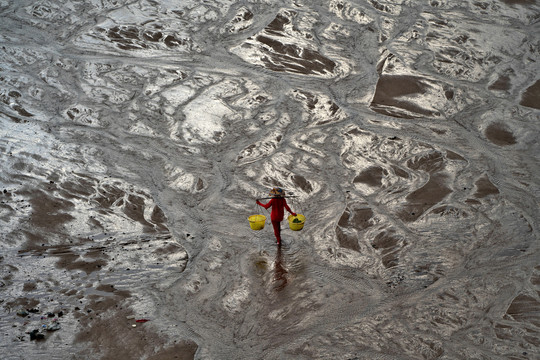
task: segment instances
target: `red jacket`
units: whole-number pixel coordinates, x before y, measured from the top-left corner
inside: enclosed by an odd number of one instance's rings
[[[267,209],[272,206],[271,215],[271,221],[282,221],[284,218],[284,209],[286,209],[289,213],[294,214],[287,204],[285,198],[272,198],[266,205],[257,200],[257,204]]]

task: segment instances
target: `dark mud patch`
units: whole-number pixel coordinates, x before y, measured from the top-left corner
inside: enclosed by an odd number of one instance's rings
[[[86,312],[89,313],[99,314],[106,311],[111,310],[115,310],[120,306],[122,301],[131,297],[131,292],[126,290],[119,290],[115,288],[113,284],[104,284],[97,287],[96,290],[110,293],[106,296],[92,295],[88,295],[86,299],[90,300],[86,308]]]
[[[540,274],[533,274],[531,277],[530,281],[532,285],[539,286],[540,288]]]
[[[421,170],[430,173],[438,172],[444,168],[444,159],[443,154],[437,151],[434,151],[429,153],[416,156],[414,158],[407,160],[407,165],[410,169],[415,170]]]
[[[447,159],[451,160],[466,161],[468,161],[460,155],[452,151],[448,150],[447,149],[446,154]]]
[[[485,174],[484,176],[478,179],[475,184],[477,190],[474,196],[478,198],[483,198],[489,195],[492,195],[499,194],[499,190],[498,189],[489,179]]]
[[[301,102],[309,116],[311,123],[315,125],[322,125],[341,120],[346,116],[342,109],[328,97],[315,94],[298,89],[293,91],[295,98]]]
[[[7,308],[14,309],[20,309],[18,308],[27,309],[33,309],[37,308],[40,303],[40,301],[36,299],[28,297],[20,297],[20,298],[6,302],[5,305]]]
[[[353,204],[345,209],[340,219],[336,228],[336,235],[338,242],[341,247],[350,249],[359,252],[360,248],[358,241],[358,232],[367,229],[373,225],[371,221],[374,215],[372,209],[368,208],[355,207]]]
[[[409,178],[409,174],[404,170],[397,166],[393,165],[392,164],[392,169],[393,169],[395,174],[400,177],[405,179]]]
[[[18,123],[25,123],[29,121],[27,120],[18,118],[18,117],[5,113],[1,111],[0,110],[0,115],[2,115],[4,116],[13,122]]]
[[[485,136],[493,143],[500,146],[506,146],[516,144],[516,140],[513,134],[505,125],[498,123],[493,123],[488,126],[485,131]]]
[[[364,230],[372,225],[370,221],[374,215],[372,209],[368,208],[347,208],[343,213],[338,223],[338,226],[345,228],[360,230]]]
[[[505,4],[512,5],[534,5],[536,2],[536,0],[502,0]]]
[[[166,216],[163,211],[159,206],[155,205],[153,209],[150,217],[150,221],[152,222],[155,227],[155,231],[168,232],[169,230],[167,226],[166,227],[167,220]],[[199,188],[199,184],[198,182],[197,189],[197,190],[201,190]],[[202,181],[199,178],[199,182]]]
[[[194,46],[191,38],[180,38],[172,34],[167,34],[158,29],[134,26],[132,25],[118,25],[107,29],[97,27],[95,36],[113,44],[121,50],[142,50],[150,48],[153,49],[159,48],[156,44],[163,44],[167,48],[183,48],[187,50],[192,50]]]
[[[16,111],[19,115],[26,117],[33,117],[34,115],[25,110],[22,106],[18,105],[14,104],[16,105],[12,105],[12,109]]]
[[[263,55],[261,58],[266,68],[274,71],[283,72],[288,72],[306,75],[322,75],[332,73],[338,64],[316,51],[298,46],[294,44],[286,44],[282,43],[276,39],[262,35],[260,35],[255,38],[262,46],[259,48]]]
[[[513,328],[512,326],[500,324],[496,324],[494,328],[497,338],[503,340],[508,340],[512,339],[511,331]]]
[[[533,297],[524,294],[520,294],[514,299],[507,310],[506,314],[512,317],[514,320],[522,322],[527,322],[537,327],[540,327],[540,302]]]
[[[105,259],[87,260],[83,259],[80,255],[68,251],[61,254],[50,253],[59,258],[55,265],[58,268],[64,269],[72,271],[77,270],[84,271],[87,275],[95,271],[101,271],[108,263]]]
[[[540,80],[537,80],[533,85],[526,89],[527,90],[523,93],[522,98],[520,102],[520,105],[537,109],[540,109]]]
[[[108,184],[103,184],[100,188],[97,195],[93,200],[99,203],[102,208],[110,208],[113,204],[117,206],[123,205],[123,199],[125,196],[125,192],[119,188],[115,186]]]
[[[164,338],[152,331],[148,323],[136,323],[134,314],[129,310],[127,301],[122,297],[116,296],[106,300],[98,300],[85,311],[80,314],[80,322],[84,325],[84,330],[77,334],[75,341],[89,343],[88,355],[100,354],[100,359],[139,359],[143,358],[162,359],[192,359],[197,347],[192,341],[179,339],[180,342],[172,346],[166,343]],[[99,302],[102,309],[94,307]],[[155,352],[156,348],[161,350]]]
[[[169,244],[161,246],[154,250],[152,253],[155,257],[155,261],[165,263],[172,264],[180,270],[178,271],[184,271],[187,261],[187,254],[184,249],[176,243],[169,243]]]
[[[349,249],[355,251],[360,251],[360,247],[358,242],[358,238],[355,234],[351,234],[346,232],[341,228],[340,227],[336,227],[336,237],[338,241],[340,247]]]
[[[1,221],[5,221],[7,223],[9,220],[16,212],[15,208],[8,204],[3,201],[1,201],[0,206],[0,215],[1,213],[0,219]]]
[[[98,286],[97,285],[96,290],[105,292],[109,292],[113,293],[119,291],[111,284],[102,284]],[[129,296],[129,292],[125,292],[125,297]]]
[[[83,271],[87,274],[103,269],[108,263],[109,256],[104,253],[103,248],[92,248],[88,249],[82,254],[78,254],[74,252],[72,244],[67,245],[47,246],[36,244],[35,241],[30,241],[27,248],[18,252],[21,254],[25,254],[35,256],[50,256],[58,258],[55,266],[60,269],[64,269],[72,271],[78,270]],[[76,242],[81,244],[81,241]]]
[[[436,204],[442,200],[445,196],[452,192],[452,191],[446,184],[447,177],[445,175],[437,174],[431,176],[429,180],[425,185],[409,194],[406,198],[408,202],[415,203],[423,203],[427,205],[431,205]]]
[[[87,198],[94,194],[95,192],[94,186],[96,185],[96,180],[85,176],[74,175],[77,176],[72,180],[70,180],[63,182],[58,190],[60,195],[67,199],[83,198]]]
[[[157,230],[164,231],[169,231],[165,224],[166,218],[163,212],[158,206],[154,206],[150,215],[149,220],[154,223],[150,223],[145,217],[146,207],[146,194],[141,192],[137,193],[129,193],[114,184],[103,184],[98,191],[97,195],[93,198],[102,208],[98,210],[103,214],[108,214],[111,209],[119,209],[129,218],[143,225],[145,232],[153,232]]]
[[[382,114],[400,118],[411,119],[415,117],[411,113],[420,115],[429,116],[437,115],[433,111],[423,108],[412,101],[402,98],[407,96],[422,95],[429,89],[423,78],[406,75],[381,75],[378,80],[376,87],[375,93],[370,106],[375,111]]]
[[[405,75],[381,75],[378,81],[374,101],[379,100],[385,100],[385,97],[393,98],[403,96],[421,94],[425,92],[429,87],[422,82],[423,78]],[[381,99],[377,97],[381,95]]]
[[[406,222],[411,222],[416,220],[428,209],[437,204],[453,191],[446,185],[447,177],[444,175],[436,174],[431,176],[427,183],[420,188],[410,193],[406,198],[408,203],[397,213],[400,219]]]
[[[510,89],[511,88],[510,77],[506,75],[502,75],[504,76],[501,76],[487,88],[490,90],[499,91],[506,91]]]
[[[268,24],[265,29],[269,34],[271,34],[279,36],[283,36],[283,32],[285,29],[285,25],[290,24],[292,20],[282,14],[277,14],[273,21]]]
[[[51,230],[55,230],[57,229],[67,222],[72,220],[75,218],[67,212],[70,211],[74,208],[73,203],[64,199],[52,196],[41,190],[36,190],[32,192],[27,191],[20,191],[20,195],[28,194],[30,197],[29,202],[32,207],[32,213],[29,220],[31,225],[44,229]]]
[[[292,178],[293,183],[295,184],[297,188],[299,188],[305,192],[310,194],[313,190],[313,188],[310,182],[300,175],[293,175]]]
[[[460,209],[453,206],[447,205],[445,206],[438,207],[434,209],[433,209],[431,213],[442,216],[451,216],[461,218],[466,218],[470,215],[468,213]]]
[[[166,348],[165,340],[154,333],[146,323],[137,323],[135,314],[130,310],[129,301],[132,294],[128,291],[119,291],[111,284],[104,284],[98,289],[107,292],[106,296],[92,295],[86,296],[90,303],[83,309],[77,309],[77,313],[73,314],[81,325],[81,331],[75,335],[75,342],[82,342],[88,344],[87,354],[82,355],[99,354],[101,359],[134,359],[145,358],[153,354],[156,347]]]
[[[251,24],[251,20],[254,18],[254,14],[250,10],[245,7],[241,7],[237,12],[234,18],[229,21],[225,28],[228,32],[233,33],[237,33],[248,28]]]
[[[197,344],[195,342],[187,340],[183,340],[178,343],[174,345],[161,349],[155,354],[149,357],[148,360],[178,359],[179,360],[191,360],[195,358],[195,354],[198,348]]]
[[[385,268],[391,268],[397,266],[399,262],[399,258],[400,250],[408,244],[402,237],[398,236],[392,231],[385,231],[380,233],[373,239],[372,243],[372,247],[380,252],[381,256],[381,262]]]
[[[144,216],[145,204],[145,200],[141,197],[130,193],[127,197],[124,208],[124,213],[130,218],[135,221],[140,223],[145,226],[146,229],[151,228],[149,229],[153,230],[152,225],[146,221]]]
[[[182,249],[177,245],[173,243],[171,243],[164,246],[160,247],[154,250],[152,253],[158,256],[168,255],[173,254]]]
[[[133,26],[116,26],[106,30],[106,33],[107,36],[111,42],[115,42],[120,49],[127,50],[131,50],[145,48],[147,47],[146,44],[140,42],[139,35],[139,29]],[[103,29],[98,29],[104,31]]]
[[[354,178],[353,183],[363,183],[370,186],[375,187],[379,187],[382,185],[382,181],[383,177],[387,174],[386,170],[378,166],[374,166],[367,169],[363,171],[358,175]]]
[[[32,281],[28,282],[25,282],[23,286],[23,292],[30,292],[37,289],[37,285],[36,282]]]
[[[303,75],[328,76],[335,76],[335,71],[338,66],[336,62],[322,54],[312,46],[304,45],[306,40],[311,41],[315,36],[299,31],[295,21],[298,15],[296,12],[284,10],[277,14],[275,18],[261,31],[253,37],[249,37],[243,44],[234,50],[235,53],[246,61],[259,64],[270,70],[278,72],[286,72]]]
[[[107,248],[100,246],[96,247],[93,247],[87,250],[84,256],[94,258],[99,258],[103,256],[107,256],[105,254],[105,249]]]

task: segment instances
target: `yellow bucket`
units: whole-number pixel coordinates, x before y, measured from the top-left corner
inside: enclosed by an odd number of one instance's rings
[[[264,228],[266,217],[263,215],[252,215],[248,217],[249,222],[252,230],[260,230]]]
[[[304,225],[305,221],[305,216],[300,214],[295,215],[297,216],[289,215],[287,219],[288,219],[290,229],[294,231],[298,231],[302,229]],[[294,220],[297,219],[296,221]]]

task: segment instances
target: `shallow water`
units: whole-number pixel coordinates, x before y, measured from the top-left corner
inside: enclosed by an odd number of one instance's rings
[[[261,0],[240,1],[0,0],[0,142],[2,169],[0,175],[1,273],[0,350],[7,359],[49,358],[130,359],[478,359],[535,359],[540,356],[539,165],[538,160],[540,7],[536,1],[293,1]],[[262,231],[251,231],[246,217],[258,213],[269,215],[254,203],[274,185],[287,189],[292,209],[307,216],[304,230],[293,232],[283,223],[284,246],[277,248],[269,220]],[[29,332],[38,328],[45,340],[30,340]],[[62,327],[52,332],[42,327],[57,323]]]

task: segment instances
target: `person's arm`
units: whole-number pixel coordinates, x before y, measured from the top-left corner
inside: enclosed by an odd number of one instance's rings
[[[261,203],[259,200],[256,200],[256,203],[261,206],[265,208],[266,209],[268,209],[272,204],[272,200],[271,200],[266,204]]]
[[[297,214],[291,210],[287,203],[285,199],[284,200],[284,206],[286,210],[294,216],[297,216]]]

